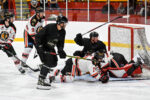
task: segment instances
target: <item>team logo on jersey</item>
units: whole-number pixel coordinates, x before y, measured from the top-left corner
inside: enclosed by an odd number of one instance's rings
[[[35,25],[37,22],[36,18],[35,20],[34,18],[31,22],[31,25],[34,26],[35,26]]]
[[[35,33],[38,33],[44,28],[41,26],[37,28],[37,32]]]
[[[4,31],[2,31],[0,35],[0,39],[4,41],[8,41],[7,40],[9,36],[8,32]]]

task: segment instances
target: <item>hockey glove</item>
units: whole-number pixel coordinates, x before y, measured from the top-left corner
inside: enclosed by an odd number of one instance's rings
[[[100,79],[101,82],[103,83],[107,83],[109,80],[109,76],[107,75],[103,75]]]
[[[59,57],[62,58],[66,58],[66,54],[64,50],[58,50]]]
[[[82,40],[82,36],[81,33],[78,33],[76,36],[77,41],[78,40]]]
[[[81,51],[76,51],[72,54],[75,56],[77,56],[84,57],[84,53]]]
[[[6,43],[8,44],[5,44],[4,49],[6,50],[10,49],[12,45],[10,43]]]

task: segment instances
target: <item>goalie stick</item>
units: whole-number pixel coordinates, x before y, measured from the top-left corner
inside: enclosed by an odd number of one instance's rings
[[[17,59],[22,63],[24,64],[30,69],[34,72],[38,72],[39,70],[39,68],[35,69],[31,68],[31,67],[21,60],[16,56],[11,53],[10,51],[6,50],[5,51],[3,47],[1,47],[3,51],[8,53]]]
[[[109,82],[110,81],[130,81],[143,80],[150,80],[150,77],[131,77],[127,78],[110,78]]]

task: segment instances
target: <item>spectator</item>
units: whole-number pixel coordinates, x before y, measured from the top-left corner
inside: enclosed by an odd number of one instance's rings
[[[26,19],[27,21],[30,17],[30,14],[28,12],[26,15]]]
[[[145,7],[144,2],[139,2],[135,11],[137,15],[144,16],[145,16]]]
[[[102,13],[104,14],[108,13],[108,3],[105,4],[107,5],[104,5],[102,9]],[[110,4],[110,14],[112,14],[116,13],[116,12],[113,6]]]
[[[131,9],[135,10],[137,5],[137,0],[129,0],[129,3],[132,8]]]
[[[59,8],[58,3],[57,5],[57,0],[50,0],[50,7],[53,8]]]
[[[40,0],[40,5],[43,9],[44,7],[44,0]],[[45,7],[48,8],[49,6],[48,0],[45,0]]]
[[[35,10],[38,6],[38,1],[36,0],[31,0],[31,10]]]
[[[120,3],[118,9],[117,10],[117,14],[126,14],[126,10],[124,6],[123,7],[123,3]]]
[[[7,12],[8,8],[8,0],[2,0],[3,7],[4,11],[4,13]]]
[[[2,1],[0,1],[0,19],[3,19],[3,14],[2,9],[3,11],[2,6]]]

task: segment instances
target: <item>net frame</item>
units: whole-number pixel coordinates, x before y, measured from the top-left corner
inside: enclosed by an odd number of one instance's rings
[[[114,27],[122,29],[126,29],[130,30],[130,33],[127,34],[131,35],[128,37],[131,39],[127,39],[127,41],[130,40],[130,45],[129,50],[130,48],[130,54],[127,55],[130,55],[130,60],[132,60],[135,55],[134,54],[136,48],[135,47],[135,43],[134,43],[136,39],[135,38],[136,36],[134,35],[138,35],[138,38],[141,44],[139,46],[138,44],[137,47],[138,49],[138,45],[140,49],[142,46],[142,50],[144,51],[146,58],[147,61],[146,61],[149,66],[150,64],[150,57],[148,53],[148,48],[149,50],[150,46],[147,40],[145,33],[145,28],[143,27],[135,26],[127,25],[129,26],[125,25],[120,25],[110,24],[108,27],[108,51],[111,51],[112,38],[111,34],[113,33],[111,33],[112,27]],[[134,33],[136,32],[137,34]]]

